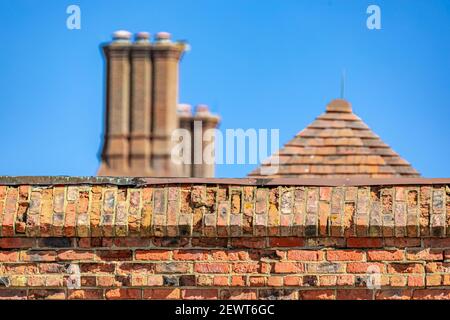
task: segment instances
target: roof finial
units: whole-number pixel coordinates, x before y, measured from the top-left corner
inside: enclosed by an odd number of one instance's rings
[[[341,78],[341,86],[340,90],[341,88],[340,98],[343,99],[344,99],[345,88],[346,72],[345,68],[342,69]]]

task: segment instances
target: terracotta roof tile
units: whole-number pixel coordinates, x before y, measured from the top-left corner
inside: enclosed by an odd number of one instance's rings
[[[415,177],[421,176],[407,161],[403,159],[386,144],[356,115],[352,111],[351,104],[344,100],[338,99],[333,101],[326,107],[326,112],[317,117],[314,122],[300,132],[282,148],[271,157],[279,155],[279,169],[277,173],[270,175],[261,174],[260,168],[268,166],[266,162],[260,167],[248,175],[250,176],[263,177],[310,177],[361,177],[384,178],[400,176]]]

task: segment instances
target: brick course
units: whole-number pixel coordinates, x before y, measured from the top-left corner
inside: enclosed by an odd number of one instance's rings
[[[66,184],[21,184],[8,182],[0,186],[0,299],[450,299],[450,293],[449,188],[448,184],[432,184],[327,186],[291,184],[253,185],[235,183],[184,183],[167,181],[163,184],[77,183],[70,181]],[[379,273],[380,288],[371,289],[368,285],[374,271]],[[391,219],[392,210],[397,214],[415,214],[416,219]],[[444,215],[444,223],[435,228],[434,215]],[[348,212],[349,202],[354,209]]]

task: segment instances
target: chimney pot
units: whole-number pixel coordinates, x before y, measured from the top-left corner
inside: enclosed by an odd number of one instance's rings
[[[113,40],[118,41],[128,41],[130,40],[132,35],[131,34],[129,31],[123,30],[119,30],[113,33]]]
[[[210,113],[208,105],[204,104],[200,104],[196,106],[196,115],[209,115]]]
[[[186,116],[191,116],[192,114],[192,108],[190,104],[178,104],[178,111],[179,115]]]
[[[156,41],[159,42],[169,42],[171,37],[171,34],[167,32],[158,32],[156,35]]]
[[[148,32],[140,32],[136,33],[135,37],[137,42],[148,42],[150,38],[150,33]]]

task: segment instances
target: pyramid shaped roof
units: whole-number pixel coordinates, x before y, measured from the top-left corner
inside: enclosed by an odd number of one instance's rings
[[[398,177],[417,177],[421,175],[406,161],[402,158],[386,144],[356,115],[352,111],[351,104],[344,99],[335,99],[326,106],[326,112],[317,117],[310,125],[300,132],[269,159],[279,156],[279,163],[278,170],[269,174],[262,174],[269,172],[261,169],[268,169],[266,161],[259,167],[248,175],[252,177],[293,177],[316,178],[370,177],[375,178]]]

